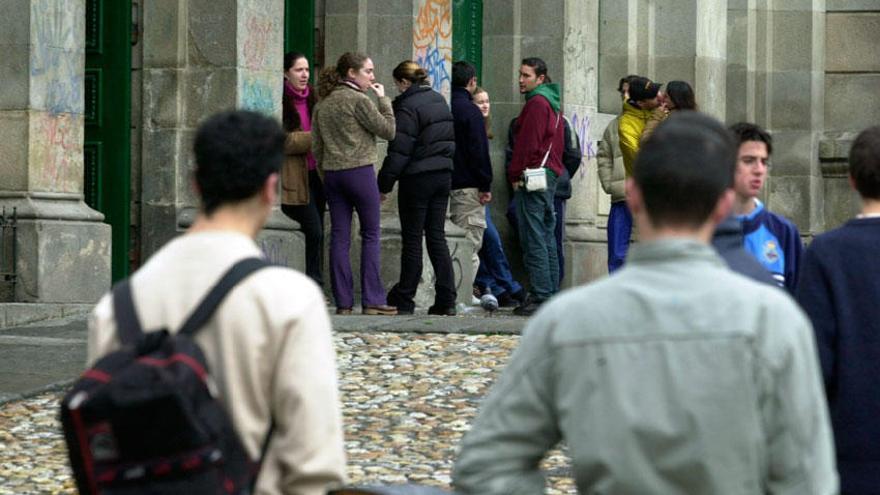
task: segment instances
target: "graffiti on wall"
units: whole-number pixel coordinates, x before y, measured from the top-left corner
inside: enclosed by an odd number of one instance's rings
[[[418,0],[414,5],[414,11],[415,17],[413,29],[413,59],[427,71],[433,88],[442,94],[448,100],[450,96],[451,86],[452,42],[452,0]]]
[[[271,18],[255,14],[251,14],[244,23],[244,40],[242,44],[242,56],[243,64],[246,68],[253,69],[265,69],[271,67],[265,67],[273,31],[277,28]]]
[[[580,140],[581,152],[585,161],[596,157],[596,153],[595,142],[590,138],[591,126],[591,119],[588,113],[579,114],[577,111],[573,111],[569,118],[573,131],[577,134]],[[586,167],[581,167],[578,173],[582,176],[586,174]]]
[[[84,37],[77,30],[77,20],[85,18],[83,2],[59,2],[55,0],[38,0],[31,3],[31,17],[33,24],[30,59],[31,95],[33,108],[47,111],[54,115],[62,113],[71,113],[82,114],[84,106],[83,97],[83,59]]]
[[[277,105],[280,105],[281,98],[280,94],[276,96],[269,83],[263,78],[251,75],[247,75],[242,78],[240,89],[240,108],[259,112],[267,114],[274,114]]]
[[[29,161],[37,170],[32,179],[31,188],[41,191],[80,193],[83,170],[83,157],[82,153],[84,124],[82,115],[38,113],[30,121],[31,145]]]

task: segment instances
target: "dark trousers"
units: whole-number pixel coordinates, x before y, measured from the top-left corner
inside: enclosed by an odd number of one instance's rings
[[[451,183],[451,173],[447,171],[437,171],[401,177],[398,184],[398,202],[402,241],[400,280],[388,293],[388,303],[403,311],[411,311],[415,308],[414,298],[423,270],[422,240],[424,236],[430,261],[434,270],[435,278],[435,305],[441,308],[455,307],[456,294],[452,262],[445,236],[445,223]]]
[[[362,303],[364,307],[382,305],[386,304],[386,297],[380,274],[380,205],[379,192],[373,165],[367,165],[355,168],[337,171],[329,170],[325,172],[325,192],[329,207],[331,222],[330,250],[331,285],[337,308],[351,308],[354,303],[354,293],[350,254],[352,220],[354,211],[357,212],[360,225],[361,247],[361,281]]]
[[[565,235],[565,223],[566,199],[556,197],[554,200],[554,208],[556,217],[555,234],[559,272],[558,278],[560,286],[565,274],[564,269],[564,249],[563,242]]]
[[[326,207],[326,200],[322,183],[316,170],[311,170],[309,174],[309,203],[305,205],[281,205],[282,212],[290,218],[298,222],[305,236],[306,244],[306,274],[319,285],[323,287],[322,269],[323,265],[324,215]]]
[[[530,192],[521,187],[515,191],[514,198],[519,229],[519,236],[523,254],[524,265],[529,275],[530,287],[529,292],[532,299],[537,302],[545,301],[558,291],[559,281],[559,268],[556,251],[554,197],[556,177],[553,173],[547,173],[547,190],[543,191]]]
[[[633,220],[631,214],[625,201],[621,201],[612,203],[607,224],[608,252],[608,266],[609,274],[623,266],[629,246]]]

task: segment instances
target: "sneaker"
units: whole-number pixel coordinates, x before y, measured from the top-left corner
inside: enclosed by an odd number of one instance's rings
[[[363,309],[363,315],[383,315],[392,316],[397,314],[397,309],[395,306],[383,305],[377,305],[373,306],[365,306]]]
[[[454,306],[446,307],[439,307],[433,304],[428,310],[428,315],[452,316],[456,316],[456,310]]]
[[[540,307],[543,301],[530,300],[516,307],[513,311],[515,315],[528,317],[535,313]]]
[[[352,308],[337,308],[335,312],[337,316],[338,315],[351,315],[352,313]]]

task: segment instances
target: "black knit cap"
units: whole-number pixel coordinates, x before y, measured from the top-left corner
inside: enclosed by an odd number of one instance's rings
[[[629,84],[629,98],[634,101],[638,101],[651,99],[657,96],[658,93],[663,85],[663,83],[654,82],[647,78],[639,76],[631,80]]]

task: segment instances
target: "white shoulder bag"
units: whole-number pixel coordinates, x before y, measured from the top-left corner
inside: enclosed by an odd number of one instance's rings
[[[547,151],[544,156],[539,167],[535,168],[526,168],[523,172],[524,183],[526,191],[535,192],[545,191],[547,187],[546,167],[545,166],[550,154],[561,114],[561,109],[557,114],[556,123],[554,127],[554,133]]]

